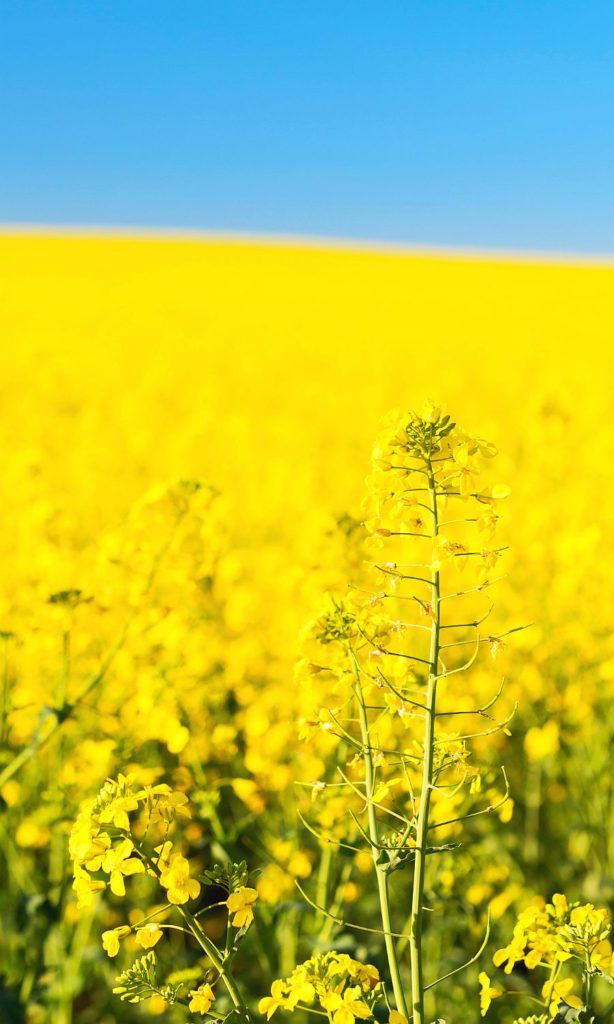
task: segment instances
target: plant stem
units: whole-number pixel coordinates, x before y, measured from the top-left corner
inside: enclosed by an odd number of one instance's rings
[[[218,972],[224,983],[234,1005],[246,1019],[250,1019],[249,1011],[241,995],[236,982],[229,968],[225,963],[219,949],[208,937],[204,932],[199,922],[182,906],[177,907],[187,926]]]
[[[330,844],[324,847],[321,853],[317,884],[317,889],[316,902],[321,906],[327,906],[329,884],[332,862],[332,850]]]
[[[415,1024],[424,1024],[424,984],[422,951],[423,907],[430,802],[433,778],[434,738],[440,638],[440,587],[439,570],[436,566],[435,542],[439,532],[436,487],[430,458],[426,461],[432,522],[431,534],[433,546],[431,579],[433,615],[430,637],[429,668],[426,698],[422,781],[417,821],[414,875],[411,903],[410,948],[413,1020]]]
[[[582,985],[583,993],[583,1001],[586,1008],[590,1011],[592,982],[592,978],[590,956],[587,950],[585,958],[585,967],[583,973]]]
[[[388,888],[388,876],[382,865],[378,864],[379,852],[379,834],[376,810],[372,800],[375,787],[375,777],[369,731],[369,723],[360,681],[356,672],[355,692],[357,699],[365,765],[365,780],[369,833],[372,845],[371,849],[376,875],[381,916],[387,957],[395,1001],[398,1009],[404,1016],[408,1018],[408,1010],[402,983],[394,938],[392,934],[389,893]]]
[[[223,954],[206,934],[198,920],[182,905],[177,905],[177,909],[191,933],[208,957],[224,983],[234,1006],[248,1022],[252,1020],[249,1011],[242,997],[235,980]],[[159,880],[161,872],[158,863],[146,854],[137,845],[135,849],[145,864]]]

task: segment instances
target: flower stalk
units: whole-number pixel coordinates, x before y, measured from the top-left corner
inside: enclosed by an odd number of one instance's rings
[[[415,1024],[424,1024],[424,981],[422,952],[423,908],[429,823],[430,800],[432,791],[437,687],[440,638],[440,577],[436,553],[436,543],[439,532],[437,493],[430,453],[425,460],[427,469],[431,520],[432,560],[431,583],[433,616],[430,634],[429,667],[425,706],[424,751],[422,782],[417,820],[414,874],[411,901],[410,936],[409,943],[410,949],[413,1019]]]
[[[376,876],[381,917],[384,934],[384,940],[394,997],[398,1009],[407,1019],[408,1009],[401,977],[396,945],[392,933],[391,914],[387,871],[379,862],[380,847],[378,823],[373,799],[375,788],[375,777],[367,711],[358,673],[354,691],[357,699],[365,768],[365,790],[367,806],[368,826],[372,854]]]

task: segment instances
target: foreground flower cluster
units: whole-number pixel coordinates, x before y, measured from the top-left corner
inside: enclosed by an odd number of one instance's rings
[[[140,786],[134,777],[120,775],[117,780],[107,780],[96,799],[86,804],[71,831],[69,847],[74,869],[74,888],[79,909],[91,908],[95,896],[108,888],[115,896],[126,896],[125,879],[137,875],[149,875],[162,891],[163,903],[133,926],[122,924],[102,933],[102,945],[109,957],[118,956],[121,941],[134,933],[135,943],[145,949],[153,948],[167,931],[179,931],[193,938],[211,963],[199,985],[184,995],[186,983],[159,983],[156,974],[156,957],[153,951],[134,963],[131,969],[118,977],[114,991],[123,1000],[135,1003],[156,997],[164,1004],[187,1002],[189,1011],[203,1015],[208,1013],[216,997],[213,986],[221,979],[236,1009],[246,1016],[246,1009],[230,970],[230,949],[234,952],[254,918],[253,907],[258,893],[246,885],[247,873],[244,864],[221,867],[197,880],[189,861],[168,837],[178,817],[190,817],[187,797],[164,784]],[[185,906],[197,900],[201,893],[201,881],[223,887],[228,897],[222,901],[228,912],[227,933],[230,944],[222,954],[207,935],[199,917],[210,909],[207,903],[196,915]],[[177,909],[182,926],[166,922],[168,910]],[[152,897],[150,887],[141,894],[141,905]]]
[[[532,1019],[543,1022],[561,1019],[566,1009],[583,1011],[583,1016],[568,1019],[593,1020],[590,1009],[594,985],[599,978],[614,986],[614,957],[610,940],[611,922],[607,908],[596,908],[591,904],[569,903],[564,894],[555,894],[550,904],[538,899],[521,912],[514,928],[511,943],[494,954],[493,962],[496,967],[503,966],[505,974],[511,975],[518,963],[531,971],[541,968],[547,973],[540,992],[546,1012]],[[487,974],[483,971],[480,975],[482,1015],[487,1013],[492,1000],[504,995],[503,989],[492,986]],[[614,1009],[613,1002],[608,1010],[598,1018],[605,1020]],[[577,982],[581,981],[581,993]]]

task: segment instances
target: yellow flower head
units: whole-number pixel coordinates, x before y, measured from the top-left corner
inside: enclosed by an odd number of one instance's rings
[[[493,999],[500,997],[503,993],[501,989],[492,986],[488,975],[484,972],[480,972],[479,976],[480,990],[480,1005],[481,1015],[485,1016]]]
[[[103,858],[101,867],[104,872],[110,875],[110,887],[112,892],[119,897],[125,895],[125,889],[124,878],[139,873],[144,873],[145,869],[143,862],[137,857],[131,857],[134,847],[131,839],[125,839],[114,849],[109,849]]]
[[[332,992],[320,1000],[321,1004],[332,1016],[333,1024],[353,1024],[356,1019],[365,1020],[372,1016],[372,1011],[361,998],[362,992],[359,986],[347,987],[342,995],[337,992]]]
[[[562,1001],[573,1008],[578,1009],[582,1008],[582,1002],[580,998],[572,994],[574,983],[573,979],[567,979],[558,981],[552,986],[551,981],[546,981],[542,989],[542,996],[550,1000],[549,1011],[553,1018],[557,1014],[559,1007],[559,1003]]]
[[[163,932],[156,924],[151,923],[136,929],[136,941],[142,948],[147,949],[152,948],[162,938]]]
[[[93,880],[88,873],[77,865],[75,865],[75,875],[72,887],[76,894],[77,898],[77,905],[78,909],[85,909],[93,906],[94,896],[103,891],[106,887],[106,883],[102,881]]]
[[[286,986],[283,980],[279,979],[274,981],[271,987],[271,995],[264,997],[259,1001],[258,1007],[260,1014],[266,1014],[268,1021],[276,1011],[276,1010],[286,1006]]]
[[[195,990],[189,991],[189,1010],[194,1013],[199,1013],[203,1015],[207,1013],[215,999],[215,995],[210,984],[207,983],[200,986]]]
[[[160,884],[167,889],[167,895],[169,902],[175,905],[180,905],[198,897],[201,887],[198,881],[190,877],[190,868],[188,860],[177,852],[171,857],[168,865],[160,877]]]
[[[115,957],[119,951],[121,939],[130,933],[131,930],[129,926],[121,926],[114,929],[106,931],[102,933],[102,944],[109,957]]]
[[[232,921],[233,926],[239,928],[245,928],[249,926],[254,919],[253,906],[258,898],[258,894],[255,889],[242,886],[234,892],[230,894],[226,902],[228,909],[233,916]]]

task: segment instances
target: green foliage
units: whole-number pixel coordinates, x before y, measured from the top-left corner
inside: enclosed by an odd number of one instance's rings
[[[149,952],[135,961],[132,966],[116,978],[117,985],[113,989],[113,993],[119,996],[121,1000],[133,1003],[139,1003],[157,994],[161,996],[170,1004],[175,1002],[179,994],[182,984],[159,984],[156,973],[157,960],[154,951],[150,950]]]
[[[248,871],[246,861],[242,861],[238,863],[230,863],[222,865],[217,863],[197,876],[204,884],[216,885],[230,892],[233,892],[242,887],[247,885],[248,877]]]

